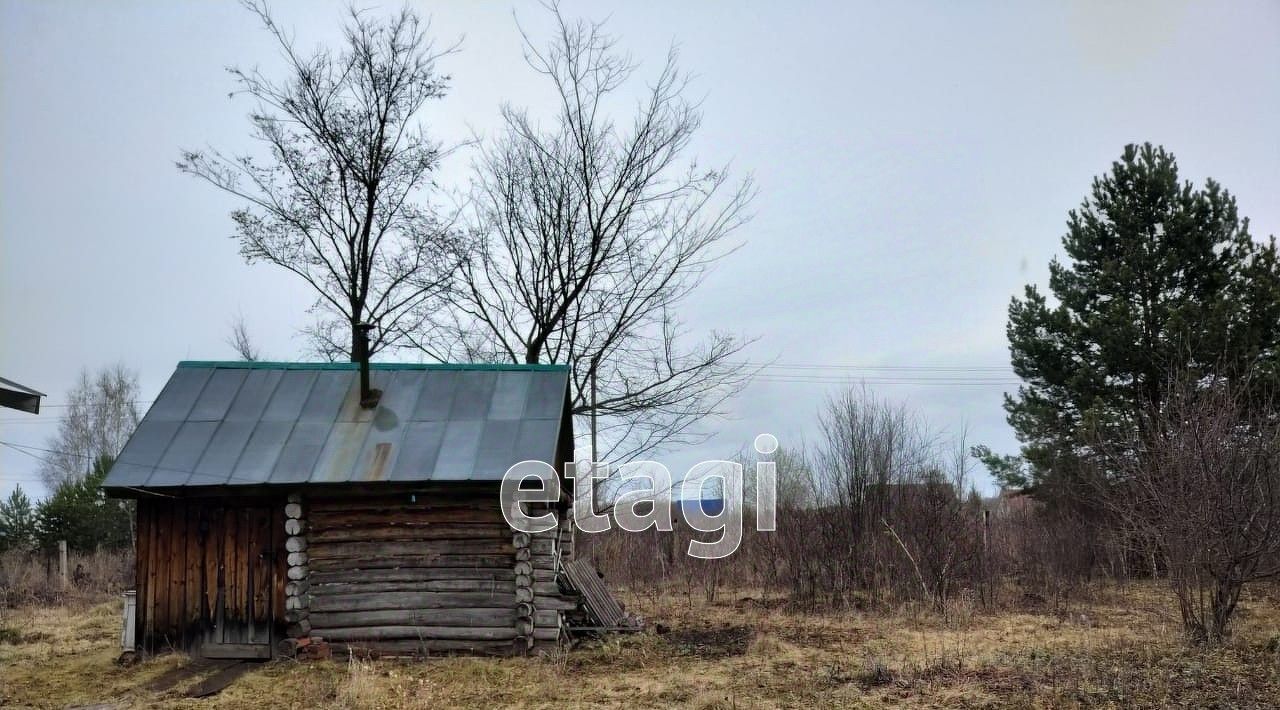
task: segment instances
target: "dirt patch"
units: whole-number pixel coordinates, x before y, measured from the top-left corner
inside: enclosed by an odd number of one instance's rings
[[[789,603],[785,597],[758,597],[744,596],[733,602],[732,607],[740,611],[753,610],[777,610],[785,608]]]
[[[663,639],[680,656],[707,659],[714,659],[744,655],[755,632],[749,627],[745,626],[729,626],[700,629],[680,629],[671,631],[663,635]]]
[[[229,664],[223,662],[218,666],[206,661],[194,660],[188,663],[167,670],[146,684],[146,688],[153,692],[163,692],[175,687],[179,684],[193,679],[218,667],[222,667]]]
[[[215,673],[205,678],[186,693],[187,698],[203,698],[219,693],[244,675],[260,666],[260,663],[241,661],[228,665]]]
[[[800,646],[824,649],[835,649],[865,640],[866,634],[857,629],[816,627],[808,628],[799,625],[780,628],[775,631],[776,635],[789,643]]]
[[[1035,680],[1011,669],[989,668],[979,668],[971,672],[972,679],[993,695],[1000,697],[1021,697],[1032,691],[1036,684]]]

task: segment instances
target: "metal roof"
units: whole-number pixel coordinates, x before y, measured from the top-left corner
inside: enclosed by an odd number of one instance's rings
[[[38,414],[39,411],[40,400],[45,394],[0,376],[0,406]]]
[[[387,482],[498,481],[510,466],[525,459],[555,463],[560,441],[573,442],[568,405],[568,368],[554,365],[476,365],[371,363],[371,386],[383,391],[376,409],[359,407],[359,369],[356,363],[181,362],[109,471],[102,487],[114,492],[187,487]]]

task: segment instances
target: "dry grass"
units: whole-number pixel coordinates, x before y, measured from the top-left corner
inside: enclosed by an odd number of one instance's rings
[[[68,557],[68,583],[63,585],[58,573],[56,552],[11,550],[0,554],[0,608],[41,604],[79,603],[122,592],[133,577],[132,551],[98,551],[90,553],[71,552]]]
[[[77,603],[47,607],[27,607],[14,611],[0,611],[0,630],[9,630],[6,635],[20,639],[17,644],[0,641],[0,707],[63,707],[99,698],[123,697],[164,671],[183,661],[180,657],[165,657],[128,669],[113,664],[119,654],[120,602],[90,604]]]
[[[216,697],[200,701],[181,699],[181,687],[160,693],[146,689],[151,679],[185,660],[173,655],[126,669],[115,666],[118,605],[25,609],[0,616],[0,626],[18,634],[16,645],[0,639],[0,707],[64,707],[72,703],[111,702],[123,707],[309,707],[386,708],[415,707],[593,707],[597,706],[731,708],[798,707],[1274,707],[1280,698],[1280,594],[1255,593],[1247,599],[1232,642],[1220,650],[1191,649],[1182,643],[1168,596],[1157,586],[1133,586],[1123,591],[1097,591],[1091,600],[1066,611],[952,609],[946,617],[905,608],[893,613],[798,614],[758,593],[740,592],[713,606],[671,597],[633,598],[633,606],[667,633],[620,637],[550,657],[506,659],[445,658],[424,662],[366,661],[346,658],[317,663],[276,662],[248,675]]]

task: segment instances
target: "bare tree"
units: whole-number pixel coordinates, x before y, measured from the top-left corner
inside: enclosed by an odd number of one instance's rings
[[[684,157],[701,120],[698,106],[684,97],[687,86],[673,50],[627,125],[616,124],[607,106],[618,99],[637,68],[598,24],[568,20],[552,5],[558,32],[545,48],[525,36],[527,62],[555,88],[558,111],[550,127],[542,127],[524,111],[504,106],[502,137],[485,148],[478,163],[474,194],[477,229],[484,237],[483,250],[462,270],[462,302],[419,345],[438,360],[459,357],[527,363],[566,363],[572,367],[574,415],[599,415],[601,450],[594,453],[597,460],[623,461],[665,445],[700,440],[704,433],[696,427],[748,381],[753,371],[741,364],[742,338],[715,332],[698,344],[686,345],[678,308],[718,259],[734,249],[727,239],[744,222],[752,191],[750,180],[732,183],[724,170],[700,168]]]
[[[821,495],[833,505],[828,522],[834,527],[830,534],[848,552],[839,560],[849,568],[838,576],[865,588],[872,584],[875,571],[872,559],[877,552],[869,541],[884,532],[895,486],[909,481],[917,473],[933,464],[935,437],[918,416],[905,407],[878,398],[864,387],[844,390],[830,398],[820,418],[821,440],[816,458]]]
[[[775,503],[779,508],[796,509],[813,506],[817,493],[816,477],[805,445],[803,441],[788,447],[780,447],[771,454],[759,454],[752,448],[743,448],[733,459],[744,467],[744,499],[748,501],[757,500],[757,481],[754,472],[757,461],[770,461],[774,464],[775,476]]]
[[[450,224],[422,200],[442,155],[440,145],[429,138],[418,116],[426,102],[444,96],[448,77],[437,72],[436,61],[452,49],[437,50],[416,14],[407,8],[384,23],[352,8],[345,26],[346,45],[338,52],[322,49],[305,56],[269,13],[264,3],[246,2],[277,42],[288,67],[287,77],[277,82],[255,69],[230,68],[243,93],[257,103],[250,117],[253,136],[265,146],[269,160],[218,152],[183,151],[178,168],[248,202],[232,213],[243,256],[250,262],[262,261],[280,266],[305,280],[318,294],[312,310],[318,320],[307,331],[318,353],[335,361],[355,353],[356,324],[374,323],[371,352],[401,344],[402,332],[416,330],[431,304],[443,296],[466,251]]]
[[[105,457],[114,458],[121,450],[141,419],[139,403],[140,391],[137,374],[122,364],[115,364],[92,374],[86,369],[82,370],[76,386],[68,393],[65,410],[59,422],[58,433],[47,442],[48,450],[40,469],[40,475],[49,490],[53,490],[60,482],[77,480],[90,471],[94,463]]]
[[[1106,473],[1096,477],[1104,499],[1133,539],[1145,541],[1166,569],[1177,597],[1184,626],[1191,642],[1218,643],[1230,634],[1230,622],[1245,584],[1280,575],[1280,427],[1272,400],[1261,404],[1247,385],[1221,378],[1176,382],[1165,402],[1143,412],[1130,440],[1099,445],[1106,453]]]
[[[864,387],[843,390],[830,397],[819,416],[819,437],[808,457],[779,456],[779,519],[784,521],[774,539],[763,541],[777,561],[776,578],[787,583],[794,599],[807,603],[831,602],[840,605],[861,603],[865,593],[890,592],[901,598],[925,599],[946,612],[948,601],[962,582],[975,582],[982,542],[980,534],[981,509],[976,499],[967,500],[970,469],[963,430],[950,443],[909,408],[879,398]]]
[[[802,443],[794,447],[781,447],[771,456],[776,472],[776,531],[747,537],[747,541],[754,544],[746,547],[759,579],[766,585],[787,585],[793,600],[812,601],[818,592],[816,581],[821,574],[821,554],[816,547],[815,522],[820,516],[818,479],[806,448]],[[755,500],[754,476],[748,476],[747,500]],[[749,471],[755,467],[745,453],[741,458]]]
[[[896,485],[890,487],[889,513],[880,522],[906,557],[925,597],[944,613],[961,580],[981,582],[981,502],[971,487],[970,477],[971,461],[967,444],[967,430],[963,427],[946,449],[935,451],[936,463],[906,470]]]
[[[240,359],[249,362],[258,361],[261,357],[261,351],[251,339],[243,314],[238,314],[231,324],[231,332],[226,341],[236,352]]]

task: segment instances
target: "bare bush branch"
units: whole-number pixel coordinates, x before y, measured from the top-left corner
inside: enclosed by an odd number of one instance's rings
[[[1175,590],[1187,635],[1195,643],[1219,643],[1229,635],[1231,621],[1244,584],[1280,575],[1280,429],[1270,397],[1261,401],[1252,383],[1217,377],[1176,379],[1163,401],[1144,410],[1132,436],[1122,442],[1098,444],[1107,453],[1105,469],[1094,478],[1101,497],[1132,537],[1147,544],[1151,555],[1164,566]]]

